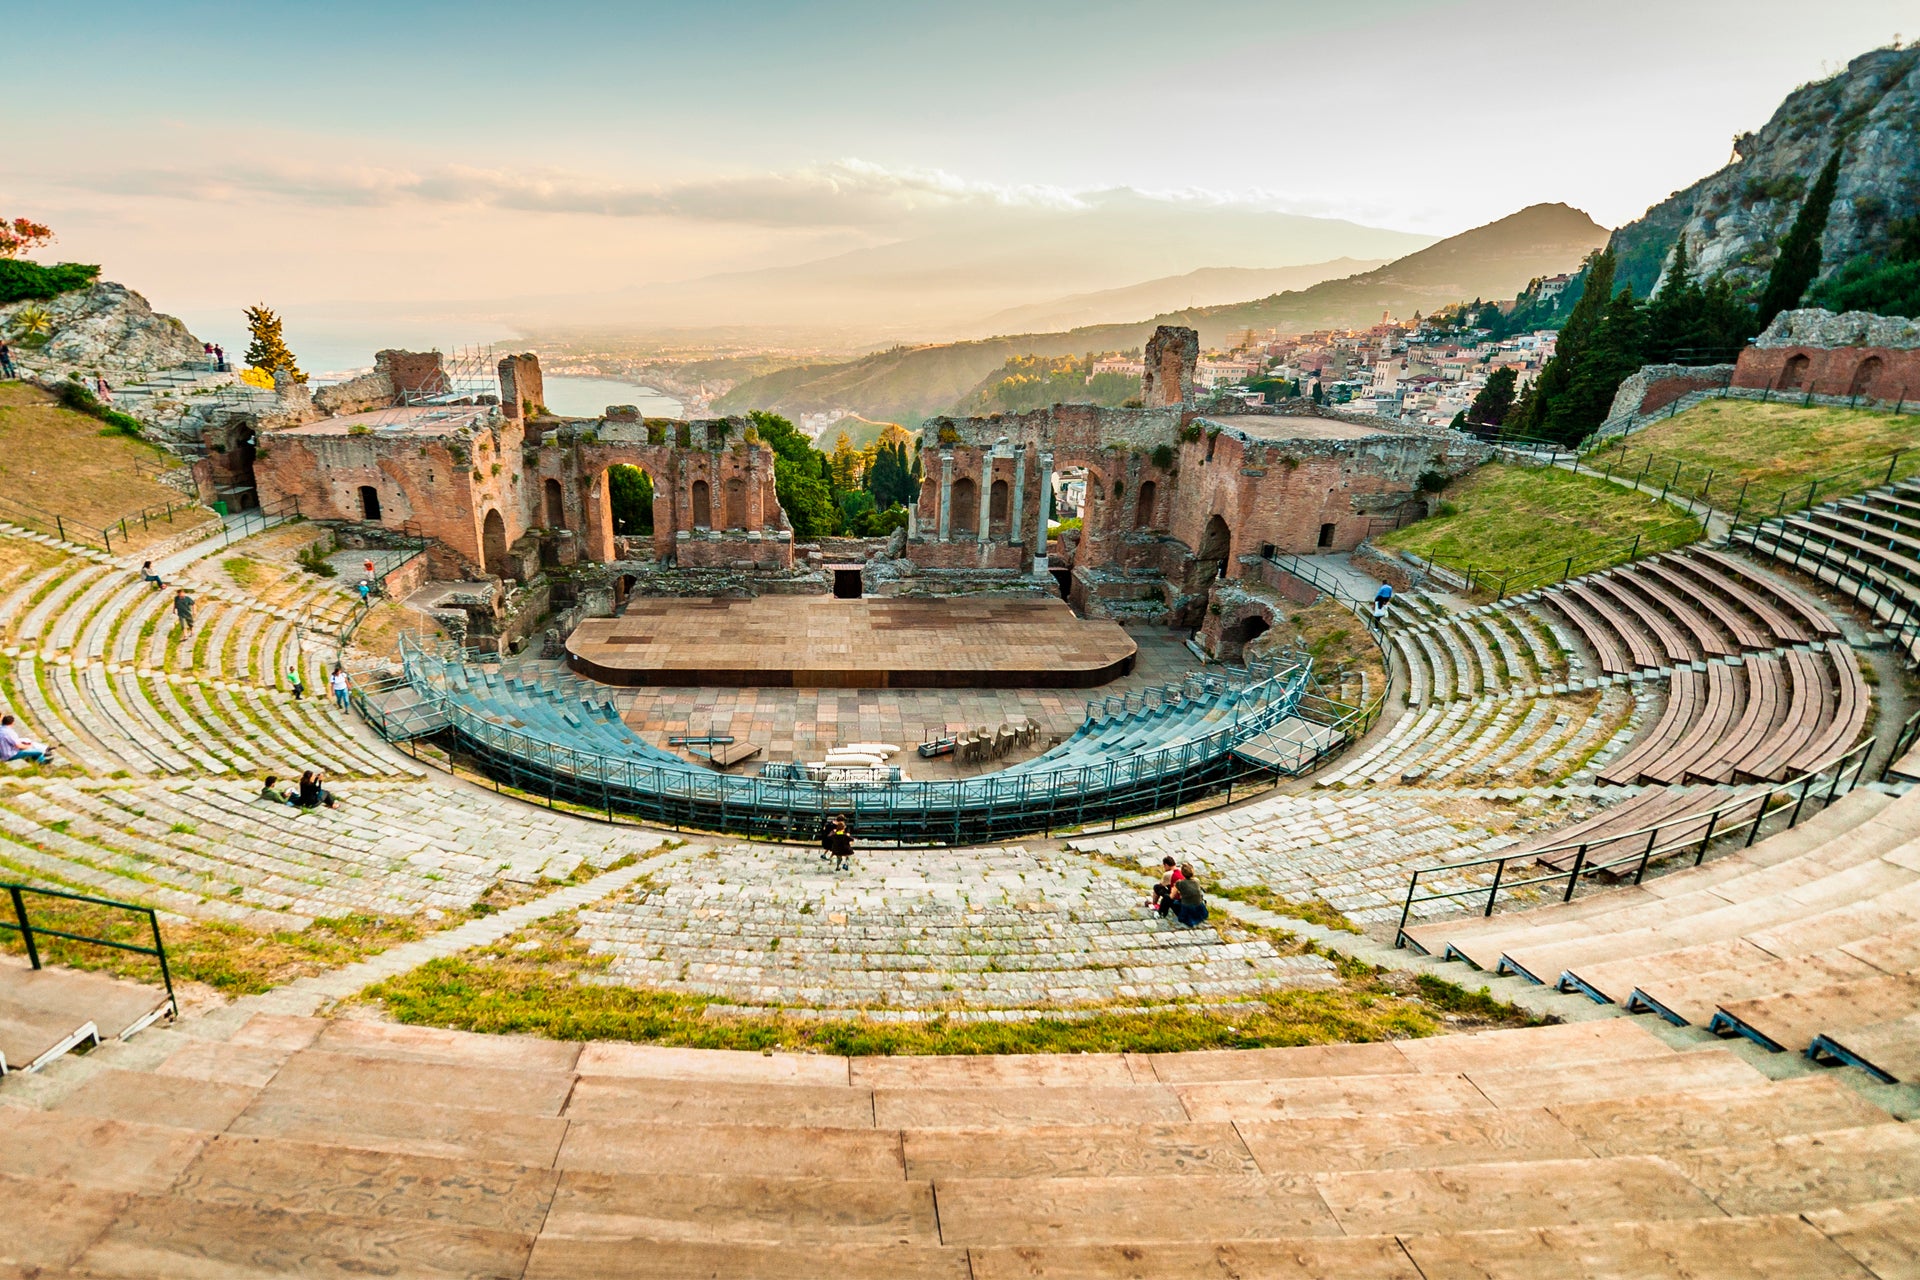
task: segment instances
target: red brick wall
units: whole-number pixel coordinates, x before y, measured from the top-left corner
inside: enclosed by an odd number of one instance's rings
[[[1690,392],[1720,389],[1725,379],[1719,374],[1671,375],[1649,383],[1635,412],[1642,414],[1651,413],[1667,406]]]
[[[442,352],[412,352],[389,349],[376,353],[376,368],[388,374],[396,395],[413,398],[443,394],[449,390]]]
[[[1869,347],[1820,348],[1808,346],[1748,347],[1738,356],[1733,381],[1735,387],[1840,397],[1858,395],[1867,400],[1890,403],[1905,399],[1920,399],[1920,349]],[[1863,378],[1863,368],[1878,359],[1877,371]]]

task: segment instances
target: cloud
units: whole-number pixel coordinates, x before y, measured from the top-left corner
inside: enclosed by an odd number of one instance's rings
[[[114,195],[167,197],[218,204],[265,199],[325,208],[376,208],[412,203],[629,218],[663,218],[787,228],[880,228],[929,214],[985,209],[1073,210],[1086,207],[1081,197],[1060,188],[973,182],[939,170],[891,169],[857,160],[844,160],[785,172],[703,179],[653,186],[604,182],[582,175],[557,172],[522,172],[451,165],[420,169],[344,165],[320,166],[273,163],[199,170],[145,169],[69,179],[73,184]]]

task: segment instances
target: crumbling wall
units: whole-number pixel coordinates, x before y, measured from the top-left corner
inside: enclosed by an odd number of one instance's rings
[[[1831,313],[1817,307],[1781,313],[1738,357],[1732,379],[1733,387],[1793,394],[1855,398],[1868,403],[1894,403],[1920,396],[1920,321],[1861,312]]]
[[[1142,402],[1150,408],[1182,405],[1191,399],[1200,348],[1197,332],[1192,328],[1162,325],[1157,327],[1145,347]]]
[[[511,417],[530,417],[545,413],[544,388],[543,377],[537,357],[530,353],[502,358],[497,367],[503,413]]]

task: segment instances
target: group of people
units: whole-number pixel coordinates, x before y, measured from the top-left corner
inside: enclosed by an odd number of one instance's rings
[[[26,736],[18,726],[14,714],[0,715],[0,762],[22,759],[41,764],[49,763],[51,755],[58,745],[50,743],[41,744]]]
[[[335,808],[338,798],[324,786],[325,778],[321,771],[302,771],[297,789],[280,789],[278,776],[269,775],[264,778],[260,798],[276,803],[284,803],[300,809]]]
[[[1165,856],[1162,863],[1163,873],[1154,886],[1152,897],[1145,905],[1164,918],[1170,915],[1185,927],[1196,927],[1207,919],[1210,913],[1191,863],[1179,863],[1171,856]]]
[[[831,815],[823,825],[820,840],[823,851],[820,856],[822,860],[832,858],[834,871],[847,869],[853,852],[851,830],[844,815]]]
[[[209,343],[202,343],[211,372],[225,372],[229,371],[223,347],[219,344]]]

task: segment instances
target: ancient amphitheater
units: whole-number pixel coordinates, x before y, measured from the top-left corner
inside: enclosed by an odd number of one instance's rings
[[[455,776],[330,705],[320,679],[354,602],[323,580],[277,594],[203,584],[197,632],[181,637],[134,564],[13,526],[0,539],[34,546],[35,569],[0,587],[0,698],[65,752],[63,766],[0,776],[0,857],[12,877],[159,908],[162,929],[224,929],[237,949],[358,913],[412,927],[264,991],[228,999],[182,983],[183,1016],[157,1021],[152,989],[50,967],[0,1011],[10,1035],[49,1042],[0,1085],[1,1275],[654,1276],[1893,1277],[1920,1276],[1920,884],[1920,797],[1909,791],[1903,669],[1920,647],[1920,490],[1897,485],[1493,605],[1430,589],[1405,595],[1389,657],[1405,706],[1308,777],[1146,825],[1086,827],[981,847],[870,846],[838,877],[812,848],[618,823]],[[1498,1030],[1265,1048],[982,1056],[854,1056],[487,1035],[391,1021],[359,992],[444,958],[540,948],[541,924],[560,922],[602,965],[593,981],[706,1001],[707,1017],[1004,1024],[1193,1012],[1231,1020],[1382,970],[1360,1003],[1446,1022],[1470,1016],[1419,982],[1440,978],[1512,1003]],[[483,714],[592,720],[597,707],[567,686],[510,686],[477,667],[448,693]],[[1209,924],[1180,930],[1141,910],[1150,871],[1168,851],[1199,864],[1214,894]],[[1207,701],[1183,695],[1089,725],[1075,751],[1180,741]],[[335,780],[343,806],[298,817],[258,799],[259,777],[319,766]],[[161,557],[169,580],[230,552],[216,540]],[[80,986],[99,1011],[78,1029],[49,1012]],[[277,677],[298,664],[315,693],[292,702]]]

